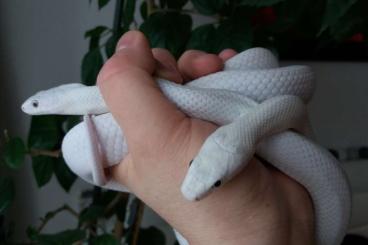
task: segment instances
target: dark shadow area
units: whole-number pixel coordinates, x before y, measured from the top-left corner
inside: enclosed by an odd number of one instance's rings
[[[368,245],[368,239],[366,237],[359,235],[351,234],[347,234],[349,235],[346,235],[341,245]]]

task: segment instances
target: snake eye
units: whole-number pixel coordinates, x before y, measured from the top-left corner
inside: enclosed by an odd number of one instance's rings
[[[217,180],[214,184],[213,187],[217,187],[216,188],[220,186],[221,186],[222,182],[221,180]]]
[[[32,106],[35,108],[37,108],[39,104],[40,103],[36,100],[32,101]]]

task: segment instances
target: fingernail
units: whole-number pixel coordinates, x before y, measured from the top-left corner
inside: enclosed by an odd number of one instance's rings
[[[132,32],[128,32],[124,34],[119,41],[116,48],[116,52],[117,52],[125,48],[131,47],[134,43],[135,40],[137,36],[136,33]]]

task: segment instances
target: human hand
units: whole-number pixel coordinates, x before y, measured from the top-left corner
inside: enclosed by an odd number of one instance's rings
[[[98,85],[110,110],[119,124],[123,129],[128,143],[129,153],[123,161],[111,170],[113,177],[127,187],[165,219],[193,244],[214,244],[226,242],[226,244],[265,244],[313,244],[314,215],[311,201],[305,189],[287,176],[271,167],[253,159],[243,171],[233,179],[204,199],[198,202],[189,202],[182,197],[180,186],[187,171],[190,160],[196,155],[204,141],[217,127],[212,123],[188,117],[176,108],[162,93],[151,75],[156,75],[177,83],[182,83],[221,70],[225,60],[236,54],[234,50],[225,50],[217,55],[192,50],[184,53],[177,62],[167,50],[150,48],[147,39],[140,32],[132,31],[125,34],[118,43],[117,51],[106,63],[100,72],[98,79]]]

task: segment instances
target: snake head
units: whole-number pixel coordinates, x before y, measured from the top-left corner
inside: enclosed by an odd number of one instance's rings
[[[71,83],[69,84],[64,84],[47,90],[41,91],[37,93],[29,98],[23,103],[21,107],[22,111],[28,114],[33,115],[59,114],[63,114],[64,109],[69,107],[73,104],[69,101],[77,95],[70,95],[70,92],[75,90],[79,88],[83,88],[86,86],[79,83]]]
[[[56,110],[59,103],[58,102],[58,96],[53,93],[50,93],[50,89],[45,91],[41,91],[37,93],[29,98],[23,103],[21,107],[22,111],[30,115],[38,115],[53,114],[49,112],[51,112]]]
[[[223,141],[221,136],[225,133],[226,135],[226,130],[220,130],[224,127],[221,127],[207,138],[196,157],[191,162],[187,174],[181,186],[181,192],[186,199],[190,201],[197,201],[202,199],[211,193],[215,189],[223,185],[241,170],[245,166],[249,159],[246,157],[251,155],[243,152],[237,152],[235,148],[231,149],[223,145],[221,141]]]

